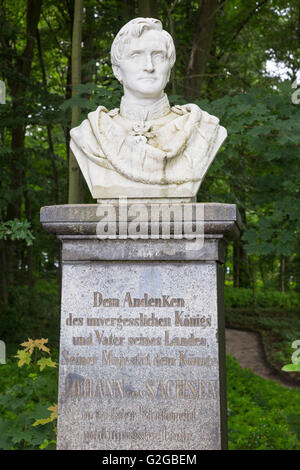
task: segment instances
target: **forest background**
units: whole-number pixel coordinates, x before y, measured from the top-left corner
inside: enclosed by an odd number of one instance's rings
[[[243,232],[240,240],[227,247],[226,284],[252,290],[250,303],[256,302],[255,292],[262,289],[290,293],[289,301],[299,306],[300,278],[300,194],[299,190],[300,174],[300,91],[297,87],[297,72],[300,68],[300,1],[268,0],[255,1],[221,0],[184,1],[70,0],[0,0],[0,77],[6,88],[5,104],[0,104],[0,188],[1,210],[0,235],[0,286],[1,290],[0,315],[0,337],[10,346],[24,339],[27,335],[38,337],[47,333],[54,343],[58,343],[60,264],[60,242],[43,231],[39,219],[40,206],[56,204],[93,202],[69,149],[69,130],[84,119],[89,111],[101,104],[111,109],[119,105],[122,89],[112,74],[109,53],[113,37],[125,22],[136,16],[158,17],[174,38],[177,59],[167,91],[172,104],[195,102],[203,109],[219,117],[229,136],[210,169],[198,195],[198,202],[211,201],[237,204],[243,220]]]

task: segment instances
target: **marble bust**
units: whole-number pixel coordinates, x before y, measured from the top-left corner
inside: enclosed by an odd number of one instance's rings
[[[119,108],[108,110],[102,106],[91,112],[81,125],[71,130],[71,148],[76,158],[93,197],[99,199],[124,197],[133,198],[177,198],[192,199],[196,194],[216,154],[227,135],[226,129],[219,125],[219,119],[210,115],[194,104],[170,107],[168,98],[164,91],[170,77],[170,73],[175,61],[175,49],[172,37],[162,29],[161,21],[151,18],[136,18],[127,23],[118,33],[113,42],[111,50],[111,61],[114,74],[123,86],[124,92]]]

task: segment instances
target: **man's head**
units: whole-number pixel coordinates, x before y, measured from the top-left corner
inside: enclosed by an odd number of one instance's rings
[[[148,98],[155,99],[161,96],[170,76],[171,69],[175,62],[175,48],[172,38],[169,33],[163,30],[161,22],[159,20],[151,18],[137,18],[132,20],[122,27],[113,42],[111,50],[111,60],[115,76],[123,85],[125,94],[131,95],[138,99]]]

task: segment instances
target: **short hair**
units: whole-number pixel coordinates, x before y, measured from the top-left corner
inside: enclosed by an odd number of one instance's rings
[[[161,21],[157,19],[151,18],[135,18],[124,25],[120,30],[116,36],[112,44],[111,51],[111,61],[112,65],[118,66],[123,54],[124,45],[129,42],[132,37],[138,38],[142,35],[144,31],[149,30],[156,30],[160,32],[163,36],[166,42],[167,54],[171,69],[176,61],[176,55],[174,43],[171,35],[167,31],[163,30]]]

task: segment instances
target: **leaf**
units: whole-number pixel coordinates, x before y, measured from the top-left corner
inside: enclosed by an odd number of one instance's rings
[[[32,245],[33,241],[36,238],[32,234],[30,230],[30,223],[27,219],[23,220],[15,219],[13,220],[9,220],[4,222],[0,222],[0,239],[6,240],[8,237],[12,240],[25,240],[27,245],[28,246]]]
[[[33,426],[44,425],[52,421],[53,420],[49,417],[50,418],[46,418],[37,420],[32,424]]]
[[[56,441],[54,440],[49,441],[48,439],[45,439],[41,445],[39,446],[40,450],[44,450],[47,447],[52,444],[56,445]]]
[[[50,354],[50,349],[45,346],[45,342],[46,344],[48,341],[48,339],[41,338],[43,339],[31,340],[33,339],[28,339],[28,341],[21,344],[25,349],[25,351],[29,351],[29,352],[31,355],[35,347],[39,349]]]
[[[300,372],[300,363],[296,363],[298,364],[289,364],[282,367],[282,370],[288,372]]]
[[[24,350],[24,352],[27,352],[28,351],[30,355],[31,355],[34,349],[34,340],[28,338],[28,341],[26,342],[21,343],[21,347],[22,345],[25,349]]]
[[[43,419],[36,420],[33,424],[33,426],[44,425],[48,423],[52,422],[57,419],[58,415],[58,406],[57,404],[53,404],[55,405],[49,407],[48,410],[52,412],[51,413],[50,417]]]
[[[13,357],[15,357],[19,360],[18,363],[18,367],[22,367],[25,364],[29,365],[31,362],[31,353],[25,350],[18,350],[16,355]]]
[[[37,364],[40,368],[40,371],[44,370],[45,367],[51,367],[55,368],[56,367],[56,363],[49,357],[47,358],[41,358],[38,362],[37,360]]]
[[[35,340],[35,346],[39,349],[44,351],[50,354],[50,349],[45,346],[45,342],[46,344],[48,341],[48,339],[47,339],[41,338],[43,339]]]

